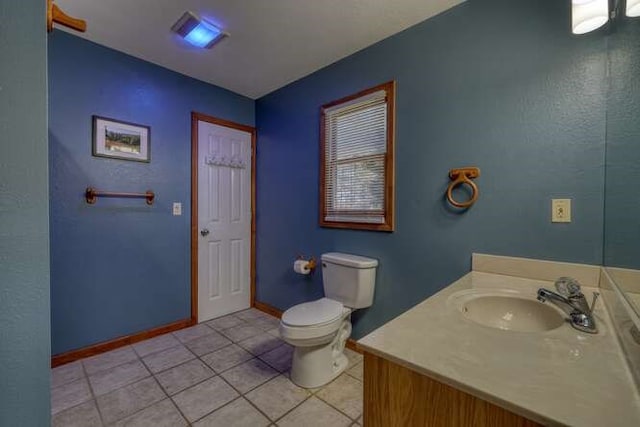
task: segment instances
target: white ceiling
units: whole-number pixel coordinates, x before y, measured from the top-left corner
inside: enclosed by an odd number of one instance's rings
[[[458,4],[464,0],[181,0],[55,0],[60,8],[70,15],[87,21],[88,29],[85,34],[71,32],[87,39],[206,82],[211,83],[255,99]],[[170,27],[188,9],[225,29],[230,35],[211,50],[199,50],[190,46],[170,32]]]

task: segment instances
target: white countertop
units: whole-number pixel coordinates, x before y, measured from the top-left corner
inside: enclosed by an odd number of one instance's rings
[[[553,282],[473,271],[413,308],[358,341],[363,349],[540,423],[550,425],[592,426],[597,427],[640,426],[640,399],[602,300],[598,301],[595,313],[600,332],[595,335],[580,332],[565,324],[554,330],[543,332],[521,332],[505,331],[483,326],[466,319],[448,300],[451,295],[464,290],[514,289],[534,299],[539,287],[553,288]],[[582,287],[588,298],[597,288]]]

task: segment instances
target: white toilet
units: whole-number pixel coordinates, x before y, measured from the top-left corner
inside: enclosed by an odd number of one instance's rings
[[[344,371],[348,363],[343,349],[352,329],[350,318],[352,310],[371,306],[373,302],[377,260],[356,255],[333,252],[322,255],[323,286],[326,297],[312,302],[303,303],[290,308],[283,314],[279,328],[282,339],[295,347],[292,361],[291,380],[299,386],[307,388],[315,388],[328,383]]]

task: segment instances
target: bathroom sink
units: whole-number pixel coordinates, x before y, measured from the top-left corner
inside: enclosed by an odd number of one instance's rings
[[[458,309],[464,317],[479,324],[497,329],[524,332],[542,332],[555,329],[565,324],[565,318],[563,314],[552,306],[541,303],[536,300],[519,295],[499,294],[467,294],[458,296],[456,303]]]

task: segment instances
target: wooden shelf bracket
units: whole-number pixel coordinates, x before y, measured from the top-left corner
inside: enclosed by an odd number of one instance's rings
[[[47,0],[47,31],[49,32],[53,31],[54,23],[62,25],[80,32],[85,32],[87,28],[86,21],[72,17],[63,12],[58,6],[53,3],[53,0]]]

